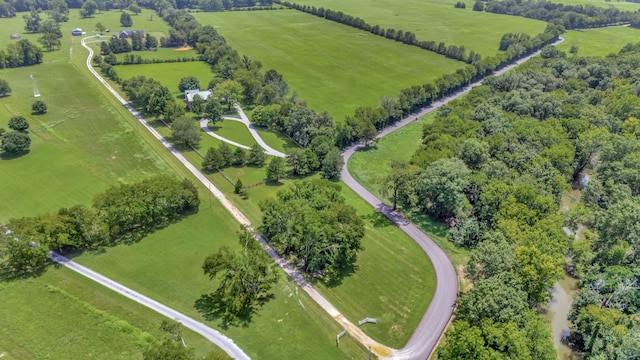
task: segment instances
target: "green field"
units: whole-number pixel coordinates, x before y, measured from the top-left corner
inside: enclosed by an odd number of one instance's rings
[[[337,0],[297,0],[293,2],[344,12],[352,16],[361,18],[372,25],[380,25],[381,27],[413,32],[418,40],[444,42],[448,45],[463,45],[468,51],[472,50],[485,56],[497,54],[501,36],[509,32],[524,32],[532,36],[542,32],[546,27],[546,22],[524,18],[472,11],[473,1],[464,1],[468,7],[464,9],[458,9],[453,6],[459,0],[353,0],[349,1]]]
[[[608,2],[604,0],[549,0],[550,2],[557,3],[561,3],[565,5],[591,5],[601,7],[607,7],[614,6],[620,10],[627,11],[634,11],[640,8],[640,3],[636,3],[623,1],[619,1],[613,0]]]
[[[0,317],[3,321],[0,331],[0,354],[6,354],[2,359],[141,359],[143,350],[150,339],[161,339],[163,334],[159,327],[160,323],[167,318],[114,292],[107,290],[98,284],[64,268],[59,269],[51,267],[39,277],[9,282],[0,282],[0,297],[3,305],[0,309]],[[219,351],[217,347],[199,335],[187,329],[183,329],[183,336],[186,343],[195,348],[198,354],[203,355],[215,350]]]
[[[574,44],[578,47],[578,56],[605,56],[612,53],[617,53],[628,43],[636,43],[640,42],[640,30],[628,27],[610,27],[606,28],[588,29],[578,31],[572,30],[562,35],[566,40],[557,47],[566,52],[568,56],[572,56],[568,52]]]
[[[293,10],[281,11],[228,12],[220,13],[200,13],[194,14],[201,23],[213,25],[241,55],[245,54],[263,63],[265,69],[273,68],[282,74],[289,85],[291,93],[297,93],[309,106],[317,111],[328,111],[338,123],[360,106],[376,106],[383,95],[396,96],[401,89],[431,81],[445,73],[450,73],[462,67],[463,63],[448,59],[443,56],[382,38],[356,29]]]

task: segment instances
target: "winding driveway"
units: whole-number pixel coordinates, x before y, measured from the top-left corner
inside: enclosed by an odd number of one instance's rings
[[[238,104],[234,104],[234,107],[240,116],[240,118],[228,116],[223,117],[223,119],[228,120],[242,122],[247,128],[258,144],[264,149],[266,154],[269,155],[283,158],[287,155],[270,147],[261,137],[242,109]],[[200,122],[200,126],[205,133],[217,139],[244,149],[250,149],[250,147],[245,145],[240,144],[227,139],[210,130],[208,126],[209,119],[202,119]]]
[[[351,157],[363,144],[357,144],[350,147],[343,152],[343,156],[345,164],[341,172],[341,180],[366,201],[377,209],[417,243],[429,257],[433,264],[436,274],[436,290],[427,310],[407,344],[402,348],[393,352],[393,359],[428,359],[436,347],[452,316],[456,301],[459,287],[457,275],[453,265],[444,251],[439,248],[427,235],[375,196],[356,181],[348,170],[348,162]],[[481,84],[483,80],[479,80],[460,91],[444,98],[423,109],[419,112],[411,115],[380,132],[376,138],[383,137],[407,125],[416,119],[469,92],[473,87]],[[539,54],[541,51],[537,51],[497,71],[493,75],[499,75]],[[565,39],[561,37],[553,45],[561,43]]]

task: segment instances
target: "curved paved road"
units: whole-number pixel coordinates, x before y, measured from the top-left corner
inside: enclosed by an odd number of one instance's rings
[[[169,318],[179,322],[184,326],[200,334],[210,341],[216,344],[229,355],[235,359],[250,359],[232,340],[219,332],[197,321],[147,297],[91,270],[69,259],[54,252],[50,252],[49,257],[53,261],[74,271],[112,290]]]
[[[423,232],[388,206],[357,182],[348,171],[348,162],[351,157],[362,145],[358,143],[342,152],[345,164],[341,172],[341,178],[345,183],[366,201],[387,217],[397,226],[417,243],[429,257],[433,264],[436,274],[437,287],[433,298],[427,310],[407,344],[402,348],[393,352],[392,359],[426,359],[430,357],[446,328],[454,310],[459,288],[457,274],[447,255]],[[380,138],[412,122],[416,119],[469,92],[473,87],[481,84],[483,80],[479,80],[460,91],[444,98],[417,113],[413,114],[380,132],[376,138]],[[494,75],[499,75],[541,53],[537,51],[495,72]],[[552,45],[560,44],[565,39],[561,38]]]

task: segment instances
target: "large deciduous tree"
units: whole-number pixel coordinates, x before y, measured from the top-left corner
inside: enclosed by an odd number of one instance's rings
[[[176,143],[185,147],[198,147],[200,143],[201,139],[201,132],[197,123],[197,122],[185,117],[181,117],[173,122],[171,127],[172,131],[172,135],[173,139]]]
[[[17,115],[12,117],[11,118],[8,123],[8,127],[13,130],[21,132],[26,132],[29,127],[30,126],[28,122],[23,116]]]
[[[80,11],[80,15],[84,18],[92,17],[95,12],[99,10],[97,3],[93,0],[87,0],[82,6]]]
[[[266,172],[266,176],[267,180],[275,182],[280,182],[278,181],[286,176],[285,162],[283,158],[278,157],[274,157],[269,163]]]
[[[178,86],[180,91],[180,92],[184,92],[187,90],[195,90],[200,89],[200,83],[198,79],[194,76],[188,76],[181,78],[181,79]]]
[[[467,215],[471,208],[470,204],[463,192],[469,183],[469,177],[471,174],[466,165],[462,160],[455,158],[438,160],[427,167],[420,175],[417,182],[418,207],[430,215],[442,220],[451,217],[462,217]]]
[[[134,24],[133,23],[131,16],[128,13],[124,12],[123,11],[120,17],[120,22],[123,27],[130,27]]]
[[[243,87],[239,82],[232,80],[227,80],[215,86],[214,92],[221,100],[228,105],[228,109],[230,110],[232,105],[241,101],[242,99]]]
[[[0,97],[3,97],[9,95],[11,92],[12,91],[10,86],[8,82],[4,79],[0,79]]]
[[[270,288],[278,282],[279,276],[272,261],[260,244],[246,228],[237,234],[241,251],[233,251],[227,246],[223,246],[215,253],[206,258],[203,265],[204,273],[211,279],[219,278],[220,283],[214,292],[202,296],[197,302],[196,307],[207,316],[214,316],[222,318],[226,322],[233,322],[237,320],[248,321],[251,315],[257,310],[258,306],[267,301],[272,296]]]
[[[294,183],[277,194],[276,198],[267,199],[260,206],[263,213],[263,225],[261,229],[270,244],[282,255],[294,258],[301,262],[304,272],[329,280],[341,278],[343,271],[354,265],[361,247],[360,241],[364,235],[364,223],[352,207],[345,204],[340,194],[340,186],[322,178]]]

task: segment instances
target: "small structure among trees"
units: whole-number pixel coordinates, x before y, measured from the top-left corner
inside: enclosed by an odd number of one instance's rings
[[[192,105],[194,100],[194,97],[198,96],[203,100],[207,100],[209,96],[213,95],[212,94],[212,90],[201,91],[200,89],[193,89],[191,90],[186,90],[184,91],[185,95],[184,100],[186,104],[187,109],[190,110],[192,109]]]

